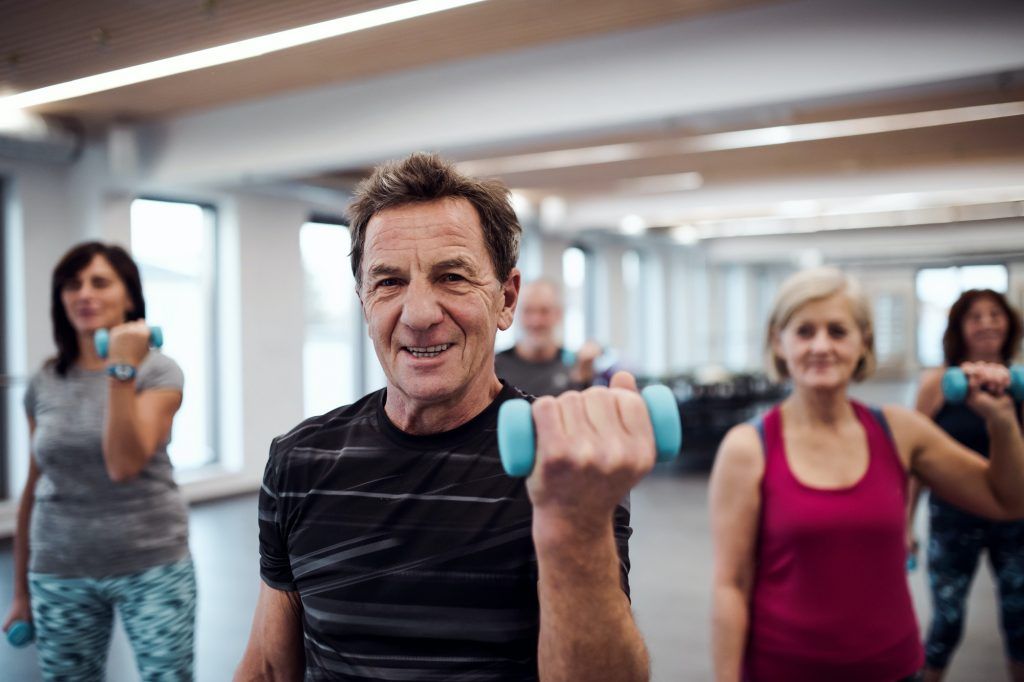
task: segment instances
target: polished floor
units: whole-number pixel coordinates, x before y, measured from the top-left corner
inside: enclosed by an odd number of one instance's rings
[[[633,496],[635,536],[631,546],[633,565],[631,579],[636,617],[650,647],[655,682],[711,680],[709,629],[711,559],[707,517],[707,479],[703,473],[657,472],[641,484]],[[255,495],[200,505],[192,510],[191,543],[198,571],[200,602],[198,617],[197,678],[200,682],[228,681],[244,649],[258,586]],[[992,584],[986,568],[980,571],[972,595],[965,639],[952,667],[949,680],[1001,682],[1007,679],[1003,667]],[[17,650],[0,643],[0,680],[15,682],[38,681],[33,648]],[[111,648],[108,681],[131,682],[138,679],[124,633],[117,631]],[[8,544],[0,550],[0,595],[11,595],[11,552]],[[927,620],[928,610],[922,574],[916,571],[910,578],[921,619]]]

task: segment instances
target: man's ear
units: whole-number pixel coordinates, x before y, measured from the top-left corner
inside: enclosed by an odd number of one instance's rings
[[[498,329],[504,331],[511,327],[513,322],[521,284],[521,273],[517,268],[513,268],[508,277],[501,285],[502,307],[499,313],[497,323]]]

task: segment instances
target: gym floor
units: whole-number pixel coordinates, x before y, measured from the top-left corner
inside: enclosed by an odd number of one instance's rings
[[[661,471],[645,480],[633,494],[634,536],[631,548],[633,566],[631,581],[636,616],[651,652],[655,682],[711,680],[709,629],[711,564],[711,551],[707,513],[707,482],[705,474],[676,474]],[[199,598],[197,645],[197,679],[201,682],[223,682],[230,679],[247,639],[258,587],[256,519],[255,495],[200,505],[192,509],[191,544],[198,572]],[[993,588],[987,569],[980,570],[971,595],[965,639],[951,668],[950,680],[1001,682],[1008,679],[1003,667]],[[23,682],[41,679],[36,669],[34,648],[15,650],[5,645],[0,646],[0,679]],[[112,682],[138,681],[130,649],[122,632],[117,629],[112,645],[107,679]],[[9,542],[0,549],[0,592],[6,609],[11,591],[12,552]],[[919,570],[910,580],[921,619],[927,621],[929,610],[923,577]]]
[[[708,528],[706,472],[683,473],[677,470],[656,471],[633,492],[632,586],[634,610],[651,652],[655,682],[711,680],[709,620],[710,616],[711,546]],[[201,682],[229,681],[246,643],[258,587],[258,553],[255,495],[197,505],[191,514],[191,545],[198,573],[199,599],[197,643],[197,679]],[[970,598],[965,637],[950,670],[950,682],[1006,682],[993,585],[987,567],[979,570]],[[0,644],[0,679],[23,682],[41,679],[36,668],[34,647],[18,650]],[[112,644],[107,679],[112,682],[138,681],[130,649],[118,624]],[[0,546],[0,608],[5,614],[11,592],[12,555],[10,542]],[[911,574],[911,584],[921,623],[926,626],[930,612],[922,570]],[[905,396],[865,385],[858,393],[863,400],[886,399],[906,404]]]

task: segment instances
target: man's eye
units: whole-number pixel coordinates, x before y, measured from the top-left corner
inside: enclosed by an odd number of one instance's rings
[[[452,282],[463,281],[466,279],[462,275],[455,273],[446,273],[442,279],[447,282]]]
[[[397,286],[400,282],[400,280],[396,278],[385,278],[377,281],[377,287],[390,287]]]

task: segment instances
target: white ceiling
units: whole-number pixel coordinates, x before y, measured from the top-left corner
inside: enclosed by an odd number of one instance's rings
[[[562,218],[547,227],[570,232],[618,228],[624,216],[635,215],[653,227],[687,226],[708,237],[747,225],[777,225],[825,214],[888,214],[963,205],[1024,201],[1024,118],[1019,105],[994,118],[927,125],[891,115],[950,110],[971,114],[979,106],[1024,100],[1024,4],[1014,0],[953,1],[807,0],[796,2],[544,2],[490,0],[473,11],[434,17],[427,23],[330,41],[316,52],[304,51],[72,100],[42,109],[78,121],[128,149],[111,175],[144,186],[314,186],[344,193],[371,164],[419,149],[435,150],[463,162],[475,173],[500,175],[534,205],[560,203]],[[255,2],[249,30],[273,30],[300,20],[387,3],[288,3],[306,7],[297,17],[285,17],[266,2]],[[44,72],[50,79],[84,73],[86,60]],[[195,49],[196,40],[163,37],[160,50]],[[112,17],[147,2],[99,2]],[[738,146],[709,136],[730,131],[751,131]],[[848,121],[821,128],[807,140],[801,124]],[[39,86],[44,70],[36,70],[23,83]],[[226,15],[241,5],[226,1],[217,4]],[[4,25],[0,32],[0,58],[6,52]],[[679,181],[690,189],[657,190]],[[0,13],[18,3],[0,1]],[[93,66],[111,68],[108,57]]]

